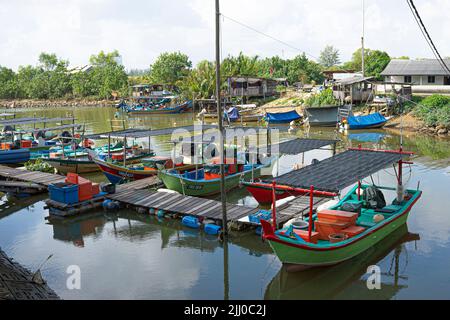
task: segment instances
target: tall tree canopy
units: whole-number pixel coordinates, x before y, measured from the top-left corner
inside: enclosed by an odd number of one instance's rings
[[[320,54],[319,63],[326,68],[330,68],[338,65],[341,63],[339,50],[330,45],[327,45],[321,52]]]
[[[365,49],[365,69],[366,76],[372,76],[378,78],[382,77],[380,75],[383,70],[384,70],[391,60],[390,56],[386,52],[377,50]],[[352,60],[344,64],[344,67],[348,69],[358,70],[362,70],[362,49],[360,48],[353,53]]]
[[[161,84],[166,84],[175,85],[179,81],[188,75],[190,70],[192,66],[192,62],[190,61],[188,56],[180,52],[167,53],[167,52],[160,55],[156,60],[150,67],[150,77],[153,82]]]

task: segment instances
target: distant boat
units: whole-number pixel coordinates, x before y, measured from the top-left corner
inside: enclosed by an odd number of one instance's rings
[[[288,123],[302,119],[302,116],[298,114],[294,109],[293,111],[282,113],[267,113],[266,116],[266,121],[272,124],[283,124]]]
[[[381,128],[386,124],[388,120],[382,115],[379,113],[374,113],[374,114],[359,116],[352,116],[347,119],[349,127],[350,130],[371,129]]]
[[[193,105],[193,101],[188,101],[184,103],[176,106],[157,105],[146,107],[138,106],[130,107],[126,107],[126,112],[131,115],[136,114],[144,115],[149,114],[178,114],[182,113],[187,112],[192,109]]]
[[[340,106],[324,106],[322,107],[310,107],[305,109],[307,117],[307,121],[311,127],[333,127],[337,125],[338,121],[339,110]]]

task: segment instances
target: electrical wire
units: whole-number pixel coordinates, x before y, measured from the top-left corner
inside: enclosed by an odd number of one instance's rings
[[[287,47],[299,52],[304,53],[312,58],[316,60],[320,59],[316,57],[303,50],[296,47],[286,42],[268,34],[246,24],[235,19],[222,14],[223,17],[239,25],[259,34],[271,39],[282,44]]]
[[[407,0],[407,2],[415,18],[415,19],[419,26],[426,40],[437,59],[445,71],[450,75],[450,69],[445,62],[436,47],[423,21],[419,13],[417,8],[414,3],[413,0]]]

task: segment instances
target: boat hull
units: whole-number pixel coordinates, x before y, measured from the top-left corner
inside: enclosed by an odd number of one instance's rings
[[[30,160],[31,154],[30,149],[18,149],[16,150],[1,150],[0,153],[0,164],[21,164],[26,162]]]
[[[166,171],[161,171],[158,175],[168,189],[173,190],[185,195],[199,197],[215,195],[221,192],[220,179],[208,180],[197,180],[181,179],[177,176],[169,173]],[[237,174],[226,177],[225,182],[226,191],[229,191],[239,186],[241,179],[252,179],[252,171],[247,171],[243,174]],[[255,178],[260,177],[262,173],[261,167],[254,169],[253,176]]]
[[[130,115],[152,115],[173,114],[178,114],[182,113],[187,112],[192,108],[192,104],[191,103],[188,103],[181,105],[171,108],[165,108],[150,110],[137,110],[130,108],[127,109],[127,113]]]
[[[261,186],[257,186],[254,184],[247,184],[246,188],[260,205],[271,205],[273,201],[272,189]],[[293,196],[301,196],[305,194],[303,193],[296,192],[290,191],[288,192],[280,190],[276,190],[276,200],[281,200]]]
[[[77,174],[86,173],[91,173],[100,171],[100,170],[96,163],[92,161],[86,160],[74,160],[52,159],[45,159],[44,161],[51,165],[53,167],[59,172],[63,174],[72,173],[79,173]]]
[[[332,106],[330,107],[324,107],[306,108],[305,111],[308,116],[308,122],[310,127],[333,127],[337,125],[338,121],[339,106]]]
[[[401,213],[388,219],[383,223],[378,226],[371,229],[366,233],[342,244],[328,247],[321,247],[296,244],[290,241],[283,240],[276,236],[272,235],[266,237],[275,253],[282,263],[292,268],[294,265],[302,269],[318,267],[323,267],[335,265],[350,259],[364,252],[388,236],[393,232],[406,224],[409,213],[411,209],[421,196],[421,192],[417,191],[414,197],[410,200]]]
[[[99,160],[94,160],[94,161],[98,167],[112,184],[119,184],[130,181],[134,181],[147,178],[153,176],[157,174],[156,170],[152,171],[148,170],[132,170],[125,167],[116,165]]]

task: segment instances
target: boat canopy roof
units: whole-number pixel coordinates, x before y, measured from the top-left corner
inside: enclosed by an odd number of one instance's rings
[[[272,183],[274,179],[277,184],[297,188],[309,189],[311,185],[317,190],[332,192],[337,192],[383,169],[392,164],[396,163],[404,158],[408,157],[411,154],[403,153],[396,151],[381,151],[361,149],[351,149],[349,150],[317,163],[270,180],[264,180],[268,183]]]
[[[322,148],[329,145],[333,145],[337,144],[338,140],[332,140],[310,139],[302,139],[297,139],[292,140],[283,142],[278,145],[280,154],[295,155]]]
[[[158,129],[151,130],[147,129],[131,129],[101,133],[97,134],[87,135],[86,138],[93,139],[101,139],[108,138],[109,135],[112,138],[144,138],[148,137],[169,135],[178,130],[185,130],[191,133],[195,131],[196,127],[194,126],[185,126],[181,127],[177,127]],[[214,125],[203,125],[203,130],[214,129],[218,127]]]
[[[72,117],[49,118],[42,118],[30,117],[28,118],[18,118],[12,119],[0,120],[0,126],[11,126],[27,124],[42,123],[49,123],[58,122],[69,121],[73,121],[76,119]]]

